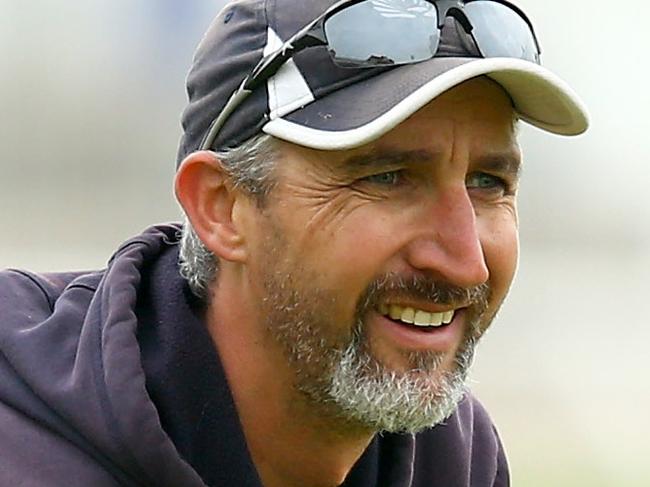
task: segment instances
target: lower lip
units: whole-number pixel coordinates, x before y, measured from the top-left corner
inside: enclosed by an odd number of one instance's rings
[[[378,322],[378,332],[386,337],[397,346],[402,349],[413,351],[428,351],[441,353],[450,351],[456,347],[462,338],[463,322],[464,310],[457,310],[451,323],[447,325],[439,327],[429,327],[421,329],[394,321],[382,315],[377,314]]]

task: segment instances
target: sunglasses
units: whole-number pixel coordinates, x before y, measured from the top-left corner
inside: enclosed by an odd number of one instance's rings
[[[233,94],[219,115],[212,123],[201,145],[202,150],[210,149],[223,125],[234,111],[251,93],[275,74],[296,53],[311,47],[326,46],[332,61],[341,68],[368,68],[387,67],[426,61],[436,56],[440,43],[442,29],[448,16],[455,18],[461,41],[469,52],[476,51],[484,58],[504,57],[520,59],[539,64],[541,51],[531,22],[519,8],[505,0],[343,0],[333,6],[299,31],[277,50],[262,59]]]

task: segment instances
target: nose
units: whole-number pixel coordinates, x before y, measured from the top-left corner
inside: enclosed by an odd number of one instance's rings
[[[421,229],[407,247],[407,262],[414,268],[431,274],[451,284],[464,287],[472,287],[486,282],[489,277],[489,272],[481,244],[474,207],[464,185],[461,187],[447,188],[436,196],[434,201],[423,204],[418,222]]]

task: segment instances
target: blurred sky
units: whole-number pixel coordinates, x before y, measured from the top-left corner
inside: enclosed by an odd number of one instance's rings
[[[650,32],[646,26],[650,5],[642,0],[626,2],[615,16],[612,2],[518,1],[534,21],[542,44],[544,63],[565,78],[584,99],[593,115],[589,133],[571,140],[527,128],[521,132],[526,162],[520,202],[522,245],[520,273],[499,320],[481,347],[474,374],[474,387],[490,409],[504,437],[517,486],[650,486],[650,466],[645,458],[650,451],[650,383],[646,373],[650,369],[648,301],[650,265],[650,138],[647,134],[650,93],[648,89]],[[89,0],[82,2],[0,0],[0,224],[6,231],[0,242],[0,267],[23,267],[38,270],[60,270],[102,267],[118,243],[153,223],[178,219],[179,213],[171,192],[180,115],[185,102],[184,79],[195,46],[222,2],[202,0]]]

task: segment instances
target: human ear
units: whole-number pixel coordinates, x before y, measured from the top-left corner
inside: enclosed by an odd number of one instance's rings
[[[246,255],[245,242],[238,216],[237,205],[245,196],[232,185],[215,153],[208,151],[199,151],[188,155],[179,168],[175,180],[175,190],[176,196],[200,239],[208,249],[220,259],[237,262],[245,261]]]

